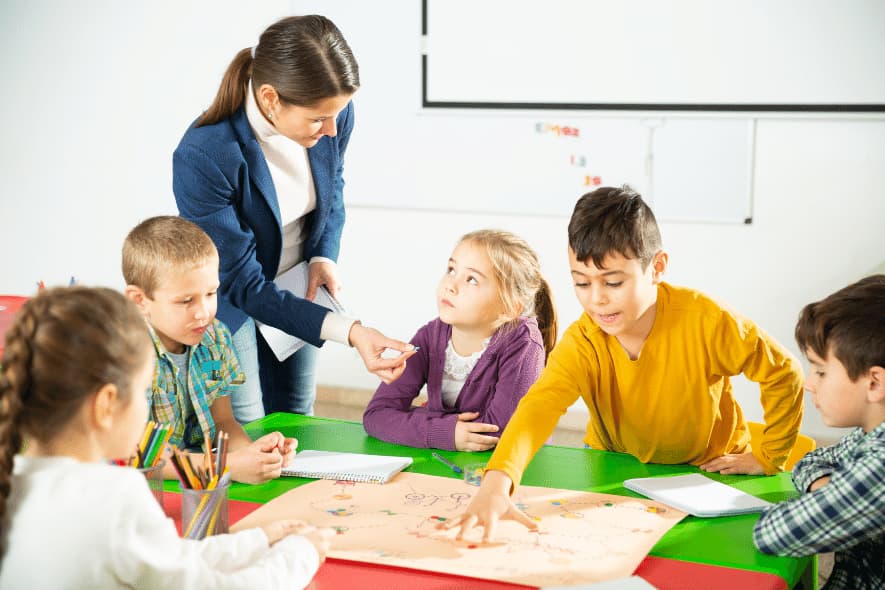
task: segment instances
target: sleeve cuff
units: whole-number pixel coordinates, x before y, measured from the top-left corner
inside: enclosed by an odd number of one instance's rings
[[[350,346],[349,335],[351,329],[353,325],[358,320],[330,312],[325,315],[321,328],[320,335],[321,340],[329,340]]]
[[[327,263],[337,267],[337,263],[333,260],[329,258],[321,256],[315,256],[310,258],[309,263],[310,264],[321,262]]]
[[[784,471],[783,466],[778,467],[765,457],[755,448],[753,448],[752,452],[757,461],[761,464],[765,475],[773,475]]]

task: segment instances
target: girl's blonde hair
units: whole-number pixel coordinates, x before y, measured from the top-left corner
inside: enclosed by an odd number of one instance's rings
[[[143,366],[153,348],[143,319],[136,307],[118,292],[105,288],[70,287],[49,289],[28,300],[18,312],[12,325],[6,333],[0,377],[0,523],[5,522],[14,456],[21,448],[25,436],[41,441],[47,441],[76,415],[86,399],[106,384],[116,385],[122,401],[127,404],[132,394],[143,395],[143,392],[131,392],[132,378]]]
[[[543,339],[546,355],[548,355],[555,344],[557,333],[557,318],[550,287],[540,272],[540,265],[536,254],[526,241],[512,233],[502,230],[484,229],[471,232],[462,236],[460,242],[470,242],[484,248],[492,264],[496,278],[500,286],[499,293],[506,312],[513,315],[535,316]]]

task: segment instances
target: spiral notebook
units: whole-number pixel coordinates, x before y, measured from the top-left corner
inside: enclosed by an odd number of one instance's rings
[[[758,512],[773,504],[742,491],[699,474],[689,474],[677,476],[628,479],[624,481],[624,487],[658,501],[698,517],[717,517]]]
[[[405,457],[311,450],[298,452],[290,464],[282,469],[281,474],[285,476],[376,483],[385,483],[413,462],[412,457]]]

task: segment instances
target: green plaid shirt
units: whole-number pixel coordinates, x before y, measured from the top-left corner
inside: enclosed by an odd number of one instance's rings
[[[835,564],[824,590],[880,590],[885,587],[885,476],[885,422],[868,433],[858,427],[835,445],[810,452],[794,466],[792,477],[794,485],[802,493],[800,497],[777,505],[765,511],[755,526],[754,541],[761,552],[798,556],[826,552],[835,552]],[[813,492],[806,492],[811,483],[828,474],[830,481]]]
[[[232,341],[232,336],[224,324],[216,319],[209,326],[199,343],[190,349],[186,382],[151,326],[149,328],[156,352],[155,370],[151,386],[147,394],[151,419],[161,423],[175,425],[169,443],[183,449],[202,447],[205,432],[213,441],[215,436],[215,426],[210,409],[216,398],[229,395],[245,381],[245,375],[241,372]]]

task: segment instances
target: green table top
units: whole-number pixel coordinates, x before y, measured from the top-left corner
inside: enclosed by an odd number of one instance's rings
[[[752,541],[752,531],[758,514],[711,518],[687,517],[667,533],[650,552],[654,556],[771,573],[784,578],[792,588],[812,559],[764,555],[756,550]],[[696,466],[643,464],[630,455],[596,450],[545,445],[539,451],[525,472],[521,484],[642,497],[622,486],[624,479],[661,475],[674,475],[700,472]],[[384,442],[368,436],[360,423],[276,412],[245,426],[245,430],[253,439],[276,430],[299,440],[299,449],[316,449],[413,457],[414,461],[407,471],[438,476],[457,477],[450,469],[431,457],[432,450],[402,446]],[[797,495],[788,473],[771,476],[729,476],[706,473],[707,476],[769,501],[780,501]],[[311,480],[284,476],[261,485],[232,484],[230,499],[264,503]],[[489,460],[492,451],[476,453],[436,451],[460,466]],[[166,481],[168,491],[178,491],[177,482]]]

